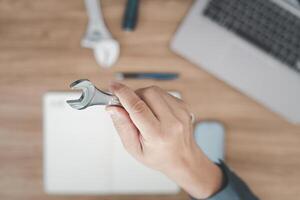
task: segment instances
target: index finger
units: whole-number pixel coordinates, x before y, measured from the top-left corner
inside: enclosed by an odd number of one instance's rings
[[[146,133],[152,132],[153,128],[157,126],[158,125],[158,121],[157,119],[151,110],[145,102],[131,89],[125,85],[115,82],[111,84],[111,90],[119,99],[122,105],[128,113],[132,121],[139,130],[140,131],[142,135]]]

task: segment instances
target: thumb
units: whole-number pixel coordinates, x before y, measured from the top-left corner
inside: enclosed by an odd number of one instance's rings
[[[142,152],[142,150],[140,140],[140,134],[138,130],[133,123],[130,118],[129,115],[126,110],[125,111],[122,107],[114,106],[110,106],[106,107],[106,110],[110,115],[112,119],[114,125],[119,135],[121,140],[124,147],[129,153],[135,157],[139,157]]]

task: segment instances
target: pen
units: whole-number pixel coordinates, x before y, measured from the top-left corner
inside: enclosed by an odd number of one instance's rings
[[[178,73],[158,73],[140,72],[118,72],[120,73],[116,73],[115,76],[117,80],[132,79],[146,79],[163,80],[171,80],[176,79],[180,76],[179,75]]]

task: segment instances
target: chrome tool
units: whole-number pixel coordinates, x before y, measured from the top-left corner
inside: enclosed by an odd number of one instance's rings
[[[70,86],[71,89],[80,90],[82,90],[82,94],[79,99],[71,100],[67,100],[67,102],[72,108],[77,109],[79,110],[84,109],[90,106],[97,105],[121,105],[119,99],[111,93],[105,92],[95,87],[89,80],[85,79],[81,79],[72,83]]]
[[[85,0],[85,4],[89,20],[86,33],[84,37],[81,42],[81,45],[86,48],[90,48],[93,49],[95,58],[98,64],[104,67],[111,67],[117,60],[119,56],[120,47],[118,42],[114,39],[109,31],[106,26],[103,17],[101,7],[99,0]]]

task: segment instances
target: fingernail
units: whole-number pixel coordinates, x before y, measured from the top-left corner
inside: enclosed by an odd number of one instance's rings
[[[114,81],[110,83],[110,90],[113,92],[118,90],[124,86],[124,85],[118,82]]]
[[[110,116],[113,120],[116,120],[120,118],[120,115],[117,110],[116,110],[112,108],[107,107],[106,110]]]
[[[115,112],[112,110],[107,110],[108,114],[111,116],[115,115]]]
[[[114,116],[116,112],[115,111],[112,107],[108,106],[104,109],[108,112],[108,114],[112,116],[113,114]]]

